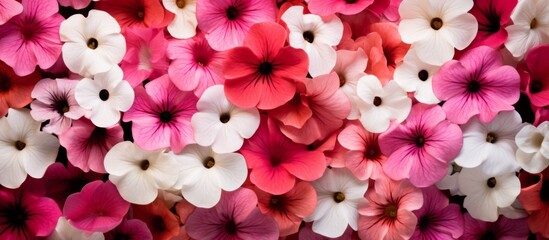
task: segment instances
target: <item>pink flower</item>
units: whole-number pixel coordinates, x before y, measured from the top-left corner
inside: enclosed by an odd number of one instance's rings
[[[19,14],[23,11],[23,6],[18,1],[14,0],[4,0],[0,2],[0,25],[2,25],[8,21],[13,17]]]
[[[374,179],[375,180],[384,177],[382,166],[386,159],[386,156],[382,154],[379,143],[378,142],[379,134],[372,133],[365,130],[360,122],[353,121],[348,123],[344,129],[338,134],[338,141],[343,147],[347,149],[345,156],[345,166],[360,180]]]
[[[162,28],[168,25],[174,18],[173,14],[165,9],[159,0],[102,0],[95,3],[94,9],[96,9],[105,11],[115,18],[120,25],[123,33],[126,28],[134,27],[135,28]]]
[[[251,26],[256,23],[263,22],[272,22],[275,20],[276,8],[275,2],[271,0],[204,0],[202,1],[197,1],[196,14],[199,29],[205,34],[208,41],[213,49],[220,51],[235,47],[242,45],[243,41]],[[278,37],[273,34],[269,37]]]
[[[528,96],[532,104],[537,107],[543,107],[549,104],[549,68],[544,59],[549,53],[549,45],[543,45],[534,48],[527,54],[524,63],[518,66],[518,68],[521,74],[521,88]]]
[[[312,181],[321,177],[326,167],[324,155],[319,151],[308,151],[307,145],[294,143],[280,132],[273,120],[263,116],[259,128],[253,136],[245,142],[240,151],[245,158],[248,166],[251,170],[250,177],[250,181],[262,190],[272,194],[282,194],[291,190],[294,186],[297,178],[307,181]]]
[[[262,109],[272,109],[280,106],[292,99],[296,90],[295,81],[303,78],[307,75],[308,63],[307,54],[302,50],[293,48],[288,46],[284,47],[287,34],[284,28],[277,24],[264,22],[252,26],[246,38],[242,47],[233,48],[227,52],[227,58],[223,66],[223,74],[226,79],[225,86],[225,93],[230,102],[239,107],[244,108],[256,107]]]
[[[196,105],[198,98],[191,92],[182,92],[172,83],[167,74],[148,83],[145,88],[139,87],[135,88],[136,97],[133,105],[124,115],[122,120],[126,122],[133,121],[132,128],[132,133],[136,144],[140,147],[146,150],[154,150],[167,147],[171,147],[174,152],[181,152],[185,145],[195,143],[191,121],[191,117],[197,110]]]
[[[374,0],[312,0],[308,2],[308,7],[312,14],[316,14],[321,16],[325,16],[337,13],[340,13],[346,15],[351,15],[359,13],[374,2]]]
[[[91,2],[91,0],[58,0],[58,1],[61,6],[68,7],[72,7],[75,9],[82,9],[87,7]],[[95,0],[93,1],[97,1],[99,0]]]
[[[520,95],[519,90],[520,78],[516,70],[512,66],[503,65],[502,58],[498,51],[489,47],[481,46],[468,51],[461,56],[460,60],[451,60],[443,65],[433,79],[433,91],[437,98],[445,102],[443,108],[447,115],[447,119],[458,124],[464,124],[474,115],[479,114],[479,119],[483,122],[488,122],[492,120],[499,111],[514,110],[512,105],[518,101]]]
[[[278,239],[279,235],[279,231],[276,223],[273,219],[262,214],[256,206],[258,202],[257,195],[251,190],[244,187],[232,192],[223,192],[220,202],[215,207],[207,209],[203,208],[197,208],[188,218],[186,224],[186,228],[190,237],[194,239],[208,240],[213,239]]]
[[[118,125],[108,128],[100,128],[92,124],[90,120],[84,118],[77,121],[73,122],[73,126],[59,136],[60,145],[67,149],[67,157],[70,163],[86,172],[91,170],[95,172],[106,173],[103,163],[106,153],[116,144],[123,141],[123,129]]]
[[[146,224],[142,221],[138,219],[132,219],[128,220],[124,219],[116,228],[108,232],[105,236],[105,240],[129,239],[149,240],[153,240],[152,235]]]
[[[104,182],[98,180],[87,184],[82,188],[81,192],[70,195],[66,200],[63,210],[63,215],[69,220],[71,224],[78,229],[91,232],[106,232],[112,230],[122,222],[123,218],[129,210],[130,204],[121,197],[115,185],[108,181]]]
[[[448,198],[438,189],[434,185],[423,189],[423,206],[414,212],[418,219],[418,223],[412,239],[457,239],[463,234],[464,230],[463,216],[462,215],[460,206],[457,204],[449,204]]]
[[[395,180],[409,179],[412,184],[417,187],[426,187],[434,184],[443,178],[447,173],[449,162],[453,160],[459,153],[463,144],[462,133],[458,125],[445,120],[445,114],[441,107],[436,105],[415,104],[412,108],[410,114],[405,122],[380,135],[379,139],[379,143],[381,150],[388,158],[384,164],[383,169],[386,175]]]
[[[496,222],[486,222],[475,219],[471,217],[469,213],[464,213],[464,222],[465,230],[463,235],[460,240],[493,239],[502,239],[515,240],[528,239],[529,233],[526,218],[516,219],[509,219],[501,215]]]
[[[132,87],[135,87],[146,79],[153,79],[165,74],[168,67],[168,60],[166,57],[166,49],[168,45],[168,42],[165,38],[164,31],[160,29],[142,28],[128,28],[124,33],[127,49],[126,53],[120,65],[124,73],[124,80],[128,81]]]
[[[281,131],[288,137],[297,143],[310,144],[317,140],[323,140],[342,126],[344,121],[350,113],[351,107],[349,99],[339,87],[339,81],[336,73],[332,73],[328,75],[324,75],[311,79],[304,79],[305,89],[302,94],[295,94],[292,100],[269,113],[276,119],[282,122],[280,126]],[[299,119],[297,124],[292,118]],[[301,115],[295,117],[291,115]]]
[[[478,46],[485,45],[497,49],[503,46],[503,45],[507,40],[508,34],[505,28],[511,24],[511,13],[517,4],[517,0],[476,0],[473,7],[469,12],[478,20],[478,32],[475,38],[468,48],[471,49]]]
[[[0,59],[13,68],[16,74],[20,76],[24,76],[33,73],[37,65],[44,69],[51,67],[57,60],[61,53],[62,44],[60,40],[59,31],[60,24],[65,19],[58,13],[58,5],[56,0],[22,0],[23,12],[11,19],[3,25],[0,25],[0,53]]]
[[[421,191],[411,185],[406,180],[396,182],[386,178],[375,180],[375,188],[370,188],[366,194],[366,199],[359,204],[359,227],[358,231],[359,235],[362,239],[408,239],[413,235],[417,222],[417,218],[412,211],[420,208],[423,203],[423,197]]]
[[[212,49],[202,33],[198,33],[194,38],[183,40],[178,40],[174,39],[170,41],[167,51],[167,55],[172,61],[169,66],[168,73],[173,83],[182,91],[194,91],[196,96],[201,96],[204,91],[210,86],[218,84],[223,84],[224,80],[221,76],[222,66],[224,58],[224,53]]]
[[[4,63],[5,62],[0,61],[0,117],[6,115],[8,111],[8,108],[22,108],[28,104],[32,102],[31,93],[35,85],[40,79],[40,74],[36,71],[29,75],[22,77],[15,74],[14,70]]]

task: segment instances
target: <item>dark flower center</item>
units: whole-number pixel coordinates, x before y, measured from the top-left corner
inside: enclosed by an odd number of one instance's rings
[[[68,102],[66,99],[64,99],[55,103],[55,109],[60,115],[64,115],[64,113],[68,112],[70,109]]]
[[[344,75],[339,73],[338,72],[339,82],[340,83],[339,85],[341,88],[344,84],[345,86],[346,80],[346,79]]]
[[[314,40],[314,33],[311,31],[305,31],[304,33],[303,31],[303,36],[304,40],[310,43],[312,43]]]
[[[486,137],[486,142],[493,143],[495,143],[497,140],[497,136],[493,133],[488,133]]]
[[[140,164],[140,168],[144,171],[148,169],[150,165],[150,162],[147,160],[142,160]]]
[[[259,65],[259,72],[263,75],[270,75],[272,73],[273,67],[271,63],[269,62],[264,62]]]
[[[384,213],[385,216],[393,219],[397,217],[397,215],[398,209],[396,205],[391,204],[387,206],[386,207]]]
[[[377,159],[381,154],[381,152],[378,146],[369,146],[364,154],[367,159]]]
[[[481,86],[479,82],[475,80],[471,81],[470,81],[467,86],[467,91],[472,92],[470,93],[475,93],[479,91],[480,91],[481,87]]]
[[[237,232],[237,226],[233,219],[229,220],[225,225],[225,229],[227,233],[231,235],[235,235]]]
[[[535,18],[533,18],[530,24],[530,29],[535,29],[537,27],[538,23],[537,19]]]
[[[382,103],[382,99],[380,97],[376,96],[375,98],[374,96],[373,105],[376,106],[380,106]]]
[[[428,71],[424,70],[422,70],[418,72],[418,78],[422,81],[426,81],[428,79],[429,75]]]
[[[159,114],[160,121],[164,123],[167,123],[171,121],[173,117],[173,114],[171,112],[167,111],[164,111]]]
[[[228,113],[224,113],[220,115],[220,118],[219,118],[222,123],[226,123],[229,122],[230,118],[230,114]]]
[[[104,146],[108,135],[107,129],[105,128],[96,127],[91,134],[87,142],[86,143],[86,148],[93,146]]]
[[[493,177],[492,177],[488,179],[487,182],[487,186],[490,188],[494,188],[496,186],[497,182],[497,180]]]
[[[20,205],[20,203],[16,203],[15,205],[11,205],[8,209],[4,209],[3,211],[4,215],[9,222],[10,226],[11,224],[12,231],[15,229],[19,229],[25,227],[26,223],[28,219],[29,215],[25,209],[25,208]]]
[[[152,218],[151,225],[151,232],[155,232],[158,233],[162,232],[166,230],[166,226],[164,220],[161,216],[155,216]]]
[[[11,82],[7,75],[0,75],[0,93],[3,92],[7,92],[11,87]]]
[[[415,140],[415,142],[416,146],[421,147],[423,147],[425,143],[425,137],[421,135],[419,136],[417,136]]]
[[[87,44],[88,48],[92,49],[92,50],[97,48],[98,46],[98,41],[94,38],[90,38],[89,40],[88,38]]]
[[[230,6],[226,11],[226,15],[229,20],[234,20],[238,17],[239,13],[237,8],[233,6]]]
[[[285,211],[284,202],[284,198],[281,196],[276,195],[272,195],[269,203],[269,207],[274,210],[276,210],[280,212],[284,212]]]
[[[456,173],[461,172],[462,168],[462,167],[457,164],[454,161],[452,164],[452,171],[450,175],[452,175]]]
[[[210,156],[208,157],[203,160],[203,164],[205,168],[209,169],[213,167],[215,164],[215,159],[212,157]]]
[[[145,15],[144,11],[138,11],[137,14],[137,18],[141,20],[143,20]]]
[[[541,92],[541,91],[543,87],[542,83],[539,81],[535,80],[533,81],[532,82],[530,88],[530,92],[533,93],[537,93]]]
[[[345,194],[341,192],[336,192],[335,194],[334,192],[333,198],[336,203],[339,203],[344,201],[345,199]]]
[[[131,236],[127,234],[121,233],[115,233],[112,235],[113,239],[114,240],[131,240]]]
[[[495,234],[491,231],[488,231],[488,233],[487,231],[481,239],[486,240],[496,240],[498,239]]]
[[[438,18],[433,18],[430,24],[431,28],[435,30],[439,30],[443,25],[443,23],[442,19],[441,19],[437,17]]]
[[[26,147],[26,143],[25,143],[21,141],[16,141],[15,144],[15,148],[20,151],[24,149]]]
[[[108,90],[104,89],[102,89],[99,93],[99,98],[103,101],[107,101],[109,99],[109,95],[110,95]]]
[[[540,198],[542,201],[549,202],[549,179],[542,181],[542,186],[540,192]]]
[[[186,1],[184,0],[176,0],[176,3],[177,7],[181,9],[185,7],[186,5]]]
[[[424,216],[419,219],[418,220],[418,226],[420,230],[424,230],[428,228],[429,224],[429,218],[426,216]]]
[[[353,4],[357,2],[359,0],[345,0],[345,2],[349,4]]]

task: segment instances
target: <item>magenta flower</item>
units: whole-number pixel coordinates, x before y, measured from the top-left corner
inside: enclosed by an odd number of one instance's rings
[[[505,28],[511,24],[511,13],[517,4],[517,0],[476,0],[473,7],[469,12],[478,20],[478,32],[475,38],[468,48],[470,49],[479,46],[485,45],[497,49],[501,47],[507,40],[508,34]]]
[[[3,0],[1,1],[0,2],[0,25],[4,24],[5,23],[13,17],[19,14],[23,11],[23,6],[18,1],[14,0]]]
[[[483,122],[489,122],[501,111],[514,110],[513,104],[517,102],[520,94],[519,90],[520,78],[516,70],[512,66],[503,65],[502,57],[498,51],[489,47],[481,46],[468,51],[461,56],[460,60],[451,60],[443,65],[433,79],[433,90],[437,98],[443,101],[446,101],[442,107],[446,113],[448,120],[458,124],[464,124],[474,115],[479,114],[479,119]]]
[[[232,192],[223,192],[220,201],[215,207],[207,209],[203,208],[198,208],[193,211],[187,219],[186,224],[187,233],[191,238],[204,240],[217,239],[278,239],[279,235],[279,230],[277,224],[273,219],[262,214],[256,206],[258,202],[258,198],[252,190],[245,188],[241,188]]]
[[[432,186],[423,189],[423,206],[414,212],[418,219],[418,223],[415,232],[411,239],[458,239],[463,233],[464,224],[460,206],[456,204],[449,204],[448,198],[438,189],[434,186]]]
[[[121,197],[115,185],[108,181],[104,182],[98,180],[87,184],[82,188],[81,192],[73,194],[67,198],[63,210],[63,214],[71,223],[75,227],[81,230],[92,232],[106,232],[112,230],[122,222],[123,218],[129,210],[130,204]]]
[[[453,160],[459,153],[463,144],[462,132],[458,125],[445,120],[445,114],[441,107],[437,105],[416,104],[412,108],[410,114],[405,122],[380,135],[379,139],[379,143],[381,150],[388,158],[383,165],[383,169],[386,175],[395,180],[409,179],[412,184],[417,187],[426,187],[434,184],[443,178],[447,173],[449,162]]]
[[[526,55],[524,63],[517,68],[520,70],[522,79],[521,85],[522,89],[528,96],[532,104],[537,107],[544,107],[549,104],[549,69],[548,65],[544,59],[549,55],[549,45],[542,45],[534,48]]]
[[[528,239],[529,233],[526,218],[514,219],[510,219],[500,215],[499,219],[495,222],[486,222],[475,219],[471,217],[469,213],[464,213],[464,227],[465,227],[463,236],[459,239],[464,240],[491,239],[502,239],[515,240]]]
[[[138,146],[146,150],[156,150],[162,148],[171,147],[174,152],[179,153],[188,144],[195,143],[191,120],[192,115],[197,111],[196,105],[198,98],[191,92],[182,92],[171,82],[168,75],[163,76],[148,83],[145,88],[138,86],[135,90],[136,97],[133,105],[124,115],[122,120],[126,122],[133,121],[132,127],[132,131],[135,142]]]
[[[70,163],[86,172],[91,170],[95,172],[106,173],[106,171],[103,164],[106,153],[116,144],[123,141],[123,129],[118,125],[107,128],[96,127],[90,120],[84,118],[73,122],[73,126],[59,136],[60,145],[67,149],[67,157]]]
[[[13,68],[17,75],[22,76],[32,73],[37,65],[44,69],[51,67],[57,60],[61,53],[62,44],[60,40],[59,31],[60,24],[65,19],[58,13],[58,4],[56,0],[22,0],[23,12],[11,19],[3,25],[0,25],[0,53],[0,59]]]
[[[130,220],[124,220],[114,229],[105,234],[105,239],[109,240],[128,239],[151,240],[153,240],[153,236],[147,226],[144,222],[138,219],[132,219]]]
[[[221,51],[242,45],[245,37],[248,31],[253,24],[261,22],[273,22],[275,19],[277,8],[274,1],[270,0],[204,0],[202,1],[197,1],[196,11],[196,15],[198,22],[198,27],[202,30],[213,49]],[[276,35],[271,36],[276,37]]]

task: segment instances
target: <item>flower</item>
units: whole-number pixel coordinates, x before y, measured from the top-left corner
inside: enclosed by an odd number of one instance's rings
[[[458,177],[459,190],[466,196],[463,205],[464,208],[466,208],[473,218],[480,220],[493,222],[498,219],[498,207],[501,208],[508,207],[513,203],[520,192],[520,182],[515,172],[505,173],[498,175],[488,175],[479,167],[474,168],[463,168]]]
[[[485,46],[481,46],[468,51],[461,56],[460,60],[451,60],[443,65],[433,79],[433,90],[437,98],[443,101],[446,101],[442,107],[446,112],[448,120],[458,124],[464,124],[474,115],[479,115],[479,119],[483,122],[488,122],[492,120],[498,112],[515,109],[511,105],[518,101],[520,95],[519,90],[520,78],[516,70],[512,66],[503,65],[501,56],[497,50]]]
[[[117,227],[106,234],[107,238],[106,239],[114,240],[119,239],[124,239],[124,237],[128,239],[136,239],[149,240],[153,240],[153,237],[146,223],[138,219],[132,219],[128,220],[124,219]]]
[[[13,70],[13,69],[8,66],[4,62],[0,61],[0,116],[5,116],[8,111],[8,108],[22,108],[28,104],[32,102],[31,93],[35,85],[40,79],[40,75],[38,72],[34,72],[26,76],[22,77],[17,76]]]
[[[72,7],[77,10],[85,8],[90,4],[92,0],[62,0],[57,0],[61,6],[68,7]],[[94,1],[100,1],[98,0],[93,0]]]
[[[61,23],[59,32],[61,40],[65,43],[62,48],[62,54],[63,60],[69,70],[83,76],[87,76],[109,71],[112,67],[120,62],[123,58],[126,51],[126,46],[124,38],[120,32],[121,30],[119,25],[113,17],[104,11],[96,10],[90,10],[86,19],[81,13],[73,15]]]
[[[549,33],[548,29],[549,25],[549,21],[546,17],[549,12],[549,5],[547,5],[545,1],[533,0],[521,1],[518,2],[511,15],[512,25],[506,27],[506,31],[508,32],[508,38],[504,46],[509,50],[514,57],[521,58],[532,48],[535,46],[549,43]]]
[[[90,119],[96,126],[105,128],[112,126],[119,122],[120,118],[120,111],[124,112],[130,109],[134,101],[134,93],[128,81],[122,80],[123,74],[122,70],[117,66],[110,69],[109,71],[95,75],[93,79],[87,78],[82,79],[76,86],[74,96],[78,104],[83,108],[91,111]]]
[[[33,120],[28,109],[23,109],[17,110],[13,109],[9,109],[8,116],[0,118],[0,155],[0,159],[4,159],[0,165],[0,184],[5,187],[13,189],[19,187],[24,181],[29,173],[31,177],[39,179],[43,177],[47,167],[55,162],[59,147],[59,142],[57,138],[52,135],[40,131],[40,123]]]
[[[181,166],[181,170],[179,174],[179,179],[175,186],[176,189],[180,189],[184,198],[192,204],[198,207],[205,208],[211,208],[219,202],[222,190],[229,191],[233,191],[240,187],[246,179],[248,171],[247,170],[246,161],[242,155],[238,153],[216,153],[210,148],[193,144],[187,146],[182,153],[173,156]]]
[[[116,0],[103,0],[96,2],[93,8],[107,12],[110,16],[114,17],[120,25],[123,32],[129,28],[163,28],[171,22],[174,16],[163,7],[162,3],[158,0],[151,1],[149,0],[126,0],[122,1]]]
[[[196,10],[197,0],[162,0],[163,6],[170,12],[174,13],[175,17],[171,23],[167,27],[169,34],[175,38],[190,38],[195,36],[197,24]]]
[[[440,66],[445,62],[452,59],[454,55],[454,48],[462,50],[468,46],[473,40],[478,30],[478,26],[477,21],[472,14],[467,13],[474,5],[473,0],[441,0],[436,2],[428,0],[404,0],[399,8],[399,12],[401,19],[399,26],[399,31],[403,42],[410,44],[415,48],[418,58],[427,64]]]
[[[440,106],[436,105],[415,104],[412,108],[410,114],[404,123],[395,127],[380,135],[379,142],[381,152],[389,158],[383,163],[383,169],[386,175],[395,180],[409,179],[411,184],[417,187],[427,187],[436,183],[446,175],[448,165],[458,154],[462,146],[462,132],[458,125],[452,123],[446,120],[444,112]]]
[[[394,75],[394,81],[404,90],[408,92],[414,92],[414,96],[417,101],[427,104],[438,104],[440,101],[435,95],[433,91],[432,80],[435,75],[438,71],[440,67],[422,62],[417,56],[415,49],[410,49],[404,57],[403,62],[395,68]]]
[[[380,133],[386,131],[389,127],[391,121],[399,123],[405,120],[410,111],[412,103],[411,99],[407,97],[406,92],[401,89],[395,81],[390,81],[383,88],[378,78],[372,75],[368,75],[359,79],[357,86],[358,106],[361,115],[360,120],[366,130],[375,133]]]
[[[412,211],[420,209],[424,201],[421,190],[414,187],[406,180],[400,181],[394,181],[388,178],[383,178],[375,181],[375,188],[370,188],[366,194],[366,198],[360,202],[359,209],[359,227],[358,231],[359,235],[362,239],[408,239],[413,235],[418,220]]]
[[[230,49],[226,55],[227,57],[223,65],[223,75],[226,79],[225,84],[225,93],[230,102],[239,107],[244,108],[256,107],[260,109],[272,109],[280,106],[287,102],[293,97],[296,90],[295,81],[306,77],[308,64],[307,57],[304,51],[284,46],[286,35],[284,28],[275,23],[266,22],[253,25],[244,40],[244,46]]]
[[[290,31],[289,38],[289,42],[292,47],[305,50],[309,58],[308,71],[312,77],[330,73],[336,62],[336,50],[332,47],[339,44],[343,33],[343,25],[340,19],[335,16],[323,19],[319,16],[312,14],[303,14],[303,6],[292,6],[284,12],[281,18],[287,26]]]
[[[2,4],[0,4],[0,25],[2,25],[9,21],[10,19],[19,14],[23,11],[23,7],[22,4],[15,0],[5,0],[7,1],[2,1]]]
[[[257,196],[252,190],[245,188],[241,188],[232,192],[223,192],[220,201],[215,207],[207,209],[203,208],[198,208],[191,213],[186,222],[186,228],[190,237],[194,239],[202,239],[206,240],[219,239],[278,239],[279,235],[279,231],[276,222],[271,218],[262,214],[256,206],[258,202]]]
[[[506,27],[511,24],[511,14],[517,4],[517,0],[507,1],[509,0],[476,0],[473,7],[469,12],[478,20],[478,31],[477,35],[468,48],[473,48],[478,46],[485,45],[496,49],[502,47],[507,40],[508,34]]]
[[[515,154],[517,147],[515,140],[515,135],[519,132],[523,125],[520,115],[515,111],[507,111],[499,113],[491,122],[485,124],[480,122],[478,118],[474,117],[467,123],[462,125],[463,137],[463,147],[454,161],[461,167],[471,168],[479,166],[487,175],[497,175],[516,171],[520,168],[515,159]]]
[[[538,233],[545,238],[549,238],[549,177],[549,169],[545,169],[543,172],[536,174],[530,174],[526,172],[521,172],[519,176],[521,188],[518,199],[526,211],[530,214],[527,221],[529,229],[534,233]]]
[[[245,139],[247,139],[253,136],[260,124],[260,115],[256,108],[246,109],[242,109],[233,105],[226,99],[222,85],[216,85],[207,89],[200,98],[197,104],[198,112],[192,115],[191,122],[193,127],[196,142],[202,146],[211,146],[212,150],[217,153],[227,153],[236,151],[240,149]]]
[[[220,51],[228,50],[228,49],[242,45],[244,39],[252,25],[263,22],[272,22],[275,20],[276,8],[275,2],[271,0],[206,0],[202,1],[197,1],[196,10],[196,14],[199,29],[204,33],[206,38],[213,49]],[[277,37],[273,33],[270,37]]]
[[[465,229],[464,233],[461,239],[466,239],[464,240],[473,239],[527,239],[529,235],[528,228],[526,223],[525,218],[517,219],[511,219],[501,216],[494,222],[487,222],[475,219],[468,213],[464,214]]]
[[[356,87],[358,80],[362,77],[366,75],[364,72],[366,68],[368,60],[367,56],[361,48],[355,51],[341,50],[336,51],[337,56],[335,65],[333,71],[337,73],[339,80],[339,87],[343,92],[349,99],[351,103],[351,111],[347,119],[351,120],[358,119],[360,115],[355,100],[357,96]]]
[[[256,133],[249,139],[245,141],[240,151],[246,160],[247,165],[251,170],[249,175],[250,181],[262,190],[272,194],[282,194],[291,190],[295,186],[296,178],[307,181],[312,181],[320,178],[326,168],[326,164],[324,156],[321,151],[308,151],[307,146],[302,144],[295,143],[283,135],[277,127],[273,120],[264,116]]]
[[[258,198],[258,207],[263,214],[270,216],[276,221],[280,230],[280,236],[286,236],[298,232],[301,223],[303,218],[312,214],[316,206],[317,199],[315,190],[312,185],[307,182],[299,181],[289,192],[279,195],[273,195],[263,191],[258,188],[253,188]]]
[[[325,16],[337,13],[340,13],[346,15],[352,15],[357,14],[372,4],[373,4],[374,0],[330,0],[326,1],[320,0],[312,0],[308,2],[308,7],[312,14],[313,13],[321,16]]]
[[[37,65],[44,69],[50,68],[57,60],[61,52],[61,42],[58,33],[60,25],[64,18],[58,13],[58,5],[56,0],[22,0],[23,9],[22,13],[15,16],[6,23],[0,26],[0,30],[3,34],[0,37],[0,60],[4,61],[7,65],[11,66],[17,75],[24,76],[33,73]],[[9,4],[13,7],[17,10],[16,6]]]
[[[128,141],[124,141],[113,146],[106,155],[104,163],[107,173],[109,173],[109,180],[115,184],[122,197],[127,201],[136,204],[149,204],[157,197],[159,189],[164,190],[171,188],[175,184],[178,179],[180,168],[176,160],[168,154],[164,153],[163,149],[155,151],[145,151],[133,143]]]
[[[136,144],[141,148],[148,150],[154,150],[169,147],[176,153],[181,152],[185,145],[190,144],[195,142],[191,122],[191,117],[197,111],[196,106],[198,99],[192,92],[182,92],[172,83],[167,75],[163,75],[147,84],[145,88],[141,87],[136,87],[136,98],[134,103],[130,109],[124,114],[123,119],[124,122],[132,121],[132,133]]]
[[[549,122],[545,121],[536,127],[529,124],[523,126],[515,136],[515,141],[517,146],[516,155],[516,159],[519,166],[526,171],[530,173],[539,173],[549,166],[549,144],[548,139],[545,138],[549,131]]]
[[[70,195],[66,200],[63,209],[63,215],[69,220],[71,224],[78,229],[91,232],[106,232],[113,229],[122,222],[123,218],[129,210],[130,204],[120,196],[115,185],[109,181],[103,183],[100,179],[85,185],[80,192]]]
[[[54,232],[48,236],[47,240],[71,240],[75,239],[86,240],[104,240],[105,238],[102,232],[88,232],[79,230],[72,226],[65,217],[60,217],[55,228]]]
[[[549,52],[549,45],[544,45],[533,48],[526,56],[523,64],[519,64],[518,68],[521,76],[521,90],[526,93],[533,106],[538,107],[543,107],[549,104],[549,79],[547,72],[548,67],[542,60]]]
[[[36,84],[31,94],[32,98],[36,99],[31,104],[31,108],[30,115],[36,120],[42,122],[48,120],[50,121],[43,129],[43,131],[59,135],[69,129],[72,124],[72,120],[76,120],[83,116],[86,112],[77,103],[74,96],[74,90],[78,82],[73,80],[63,79],[58,79],[54,80],[50,79],[43,79]]]
[[[448,198],[440,191],[436,187],[432,186],[423,189],[423,206],[419,209],[414,211],[414,213],[417,217],[417,226],[412,239],[458,239],[464,232],[464,222],[460,206],[454,203],[450,204]]]
[[[177,218],[163,202],[161,198],[157,198],[157,199],[150,203],[146,205],[134,205],[132,206],[134,218],[140,220],[146,224],[152,235],[152,239],[167,240],[171,239],[179,234],[179,223]],[[138,238],[141,239],[147,239],[144,230],[140,230],[136,231],[135,230],[131,233],[137,233],[141,232],[145,238]]]
[[[462,167],[458,165],[454,162],[452,161],[448,166],[448,170],[446,176],[438,182],[436,184],[437,188],[444,190],[449,190],[451,196],[459,195],[463,195],[459,190],[458,182],[458,177],[462,168]]]
[[[345,127],[339,134],[337,139],[340,145],[349,150],[345,154],[345,165],[358,179],[363,180],[371,179],[375,180],[384,176],[382,166],[386,159],[386,156],[382,154],[378,140],[379,134],[372,133],[365,130],[361,124],[355,121],[353,121],[348,123]]]

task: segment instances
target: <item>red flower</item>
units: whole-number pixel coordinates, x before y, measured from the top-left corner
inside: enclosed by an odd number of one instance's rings
[[[545,238],[549,238],[549,167],[539,174],[531,174],[524,171],[520,173],[519,178],[521,182],[521,192],[518,197],[518,199],[526,211],[530,213],[530,215],[527,222],[530,230],[534,233],[540,233]]]
[[[163,7],[160,0],[102,0],[94,4],[96,9],[105,11],[115,18],[121,27],[122,31],[127,27],[150,28],[161,28],[166,26],[173,21],[174,15]]]
[[[21,108],[32,102],[31,93],[35,85],[40,79],[41,77],[39,73],[35,71],[29,75],[22,77],[20,77],[14,73],[13,69],[4,63],[5,62],[0,61],[0,117],[6,115],[8,111],[8,108]]]

